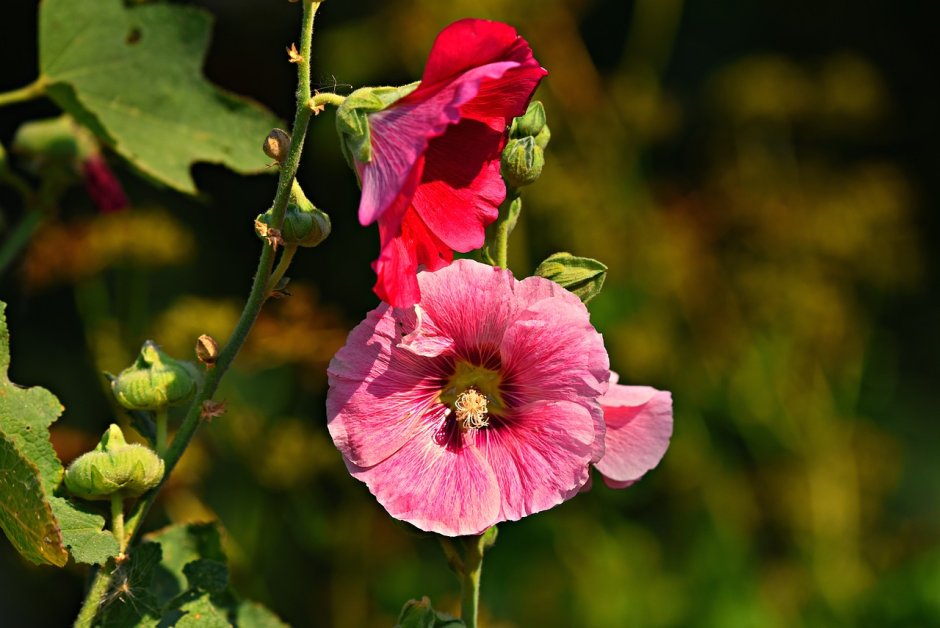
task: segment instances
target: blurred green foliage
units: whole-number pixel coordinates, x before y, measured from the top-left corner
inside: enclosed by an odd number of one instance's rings
[[[525,208],[511,243],[510,266],[523,276],[555,250],[599,259],[610,268],[606,285],[589,307],[623,381],[672,390],[676,409],[674,441],[661,466],[627,492],[596,488],[549,512],[504,526],[484,565],[482,618],[488,626],[655,626],[928,625],[940,623],[940,530],[937,405],[937,253],[929,247],[936,230],[935,154],[937,95],[922,55],[930,16],[886,1],[843,13],[826,3],[711,3],[674,0],[400,0],[394,3],[325,3],[318,20],[314,71],[321,90],[408,82],[418,77],[433,37],[446,23],[469,14],[512,22],[550,73],[540,89],[553,135],[541,180],[525,190]],[[347,332],[375,303],[368,264],[377,252],[377,234],[355,224],[356,179],[344,166],[329,112],[313,122],[301,179],[312,200],[331,214],[334,233],[321,248],[298,255],[290,297],[270,304],[218,396],[228,406],[189,450],[153,516],[152,525],[221,519],[235,587],[296,625],[391,626],[405,600],[427,594],[441,611],[456,610],[458,589],[435,542],[399,528],[347,472],[324,427],[325,366]],[[251,218],[269,204],[274,179],[241,177],[201,165],[194,172],[203,196],[195,202],[153,187],[118,167],[135,207],[121,215],[97,215],[79,188],[65,197],[58,220],[45,226],[14,273],[0,282],[0,297],[8,302],[17,382],[52,389],[68,408],[52,434],[65,461],[94,444],[95,436],[115,417],[127,424],[98,373],[127,367],[144,338],[153,338],[175,357],[190,359],[195,337],[208,332],[222,342],[238,315],[258,251]],[[294,77],[283,50],[295,37],[299,10],[290,3],[205,0],[219,21],[207,68],[209,77],[290,117]],[[83,585],[78,568],[62,573],[26,565],[5,542],[0,545],[0,624],[63,625],[76,613]],[[4,63],[0,83],[4,90],[30,81],[35,7],[4,7],[0,45]],[[0,111],[0,139],[5,145],[22,121],[53,113],[47,103]],[[0,190],[4,226],[18,219],[15,197]]]

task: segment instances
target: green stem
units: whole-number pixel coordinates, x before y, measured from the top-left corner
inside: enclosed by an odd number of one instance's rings
[[[155,445],[157,453],[162,457],[165,455],[167,447],[167,434],[168,412],[168,408],[165,406],[156,411],[155,422],[156,420],[156,440]]]
[[[124,519],[124,507],[123,498],[117,493],[113,493],[111,497],[112,532],[119,544],[120,554],[123,554],[126,548],[126,541]]]
[[[322,110],[321,108],[326,105],[330,105],[338,107],[345,101],[346,97],[338,94],[327,92],[322,93],[318,92],[309,99],[307,105],[310,110],[316,113]]]
[[[108,570],[104,567],[99,567],[97,571],[96,575],[86,597],[85,602],[74,624],[74,628],[90,628],[97,614],[98,609],[108,590],[110,583],[110,578],[103,578],[100,576]],[[114,561],[109,561],[110,565]]]
[[[488,252],[494,266],[501,268],[508,268],[508,245],[509,237],[516,225],[521,207],[521,200],[518,190],[507,187],[507,196],[500,209],[498,218],[490,228],[492,236],[491,242],[487,246]]]
[[[40,225],[43,214],[41,211],[33,209],[28,211],[9,235],[4,238],[2,245],[0,245],[0,276],[4,273],[12,262],[17,258],[28,243],[30,239]]]
[[[464,541],[465,551],[463,559],[463,569],[460,574],[461,590],[461,619],[467,628],[477,628],[480,591],[480,581],[484,548],[483,535],[477,536],[465,537]]]
[[[192,401],[182,423],[164,457],[165,471],[162,483],[146,494],[135,506],[125,525],[127,542],[131,542],[139,532],[141,523],[199,427],[203,403],[212,398],[222,378],[247,338],[269,294],[267,288],[275,252],[271,245],[264,243],[250,293],[238,322],[225,346],[221,351],[215,368],[208,372],[206,380]],[[291,147],[287,158],[281,166],[277,190],[273,207],[272,225],[279,229],[283,222],[292,184],[298,167],[311,111],[306,107],[310,96],[310,68],[309,64],[314,17],[321,2],[304,0],[300,53],[304,60],[298,64],[298,76],[297,105],[293,127]],[[96,615],[104,592],[109,589],[114,568],[98,570],[79,615],[79,621],[86,617],[87,623],[75,625],[89,625]]]
[[[3,106],[28,101],[45,95],[45,83],[44,79],[40,77],[30,84],[23,87],[6,92],[0,93],[0,106]]]
[[[298,245],[289,244],[285,245],[278,264],[271,275],[267,285],[267,291],[270,295],[277,287],[289,267],[294,256],[298,249]]]

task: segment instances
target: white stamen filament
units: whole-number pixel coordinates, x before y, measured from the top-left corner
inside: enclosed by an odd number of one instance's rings
[[[487,398],[474,389],[470,388],[459,395],[454,403],[456,414],[456,419],[462,422],[463,429],[477,429],[488,426],[489,423],[487,415],[488,410],[487,403]]]

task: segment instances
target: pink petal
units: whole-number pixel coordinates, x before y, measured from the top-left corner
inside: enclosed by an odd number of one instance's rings
[[[659,463],[667,450],[673,429],[672,400],[670,393],[643,386],[630,387],[617,384],[611,387],[607,394],[600,399],[607,425],[605,454],[596,466],[604,478],[605,483],[613,488],[622,488],[630,485]]]
[[[463,120],[430,142],[426,155],[426,164],[421,184],[417,188],[412,201],[414,209],[428,227],[445,245],[456,251],[467,252],[481,247],[484,242],[486,226],[497,219],[499,206],[505,198],[505,187],[500,174],[500,153],[503,140],[502,129],[495,131],[475,120]]]
[[[516,313],[512,290],[515,280],[508,270],[495,268],[469,260],[455,260],[450,266],[433,273],[423,272],[417,276],[423,296],[422,305],[445,335],[454,339],[456,352],[465,352],[474,348],[484,346],[498,347],[507,326]]]
[[[592,457],[593,443],[602,437],[595,430],[595,423],[589,412],[581,405],[565,401],[539,402],[523,408],[517,408],[505,419],[491,420],[491,426],[471,432],[473,442],[487,459],[496,476],[500,491],[500,520],[516,520],[527,515],[548,509],[574,496],[589,479],[589,468]]]
[[[440,444],[440,432],[446,419],[443,406],[438,405],[436,410],[426,417],[421,429],[399,450],[382,462],[367,468],[357,467],[346,462],[351,474],[365,483],[391,516],[411,523],[424,530],[450,536],[478,534],[497,522],[500,500],[496,478],[489,464],[475,447]]]
[[[448,126],[460,121],[460,107],[474,97],[485,79],[498,77],[517,64],[510,61],[501,61],[469,70],[450,83],[439,87],[435,92],[421,87],[385,110],[369,115],[372,150],[372,161],[361,165],[362,194],[359,209],[359,221],[364,226],[372,223],[402,197],[409,197],[407,184],[415,165],[424,153],[431,139],[442,134]]]
[[[327,398],[328,429],[338,449],[354,464],[367,466],[385,459],[413,437],[425,411],[440,393],[436,373],[426,359],[404,350],[392,347],[399,341],[398,330],[393,316],[387,316],[388,307],[383,305],[370,313],[350,334],[346,344],[334,357],[328,369],[330,392]]]
[[[454,345],[454,340],[442,332],[430,316],[423,309],[419,304],[410,308],[402,310],[402,314],[398,317],[397,324],[402,339],[397,346],[407,350],[417,355],[428,357],[436,357],[452,349]]]
[[[469,18],[454,22],[441,31],[432,46],[422,79],[422,85],[429,85],[451,81],[459,75],[474,68],[500,61],[514,61],[518,64],[526,64],[532,56],[527,44],[517,33],[513,27],[505,23]]]

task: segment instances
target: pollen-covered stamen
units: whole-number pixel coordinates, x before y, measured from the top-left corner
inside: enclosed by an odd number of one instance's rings
[[[487,414],[488,410],[488,398],[475,389],[469,388],[460,394],[455,401],[454,405],[456,412],[456,419],[462,423],[463,429],[477,429],[488,426],[489,422]]]

